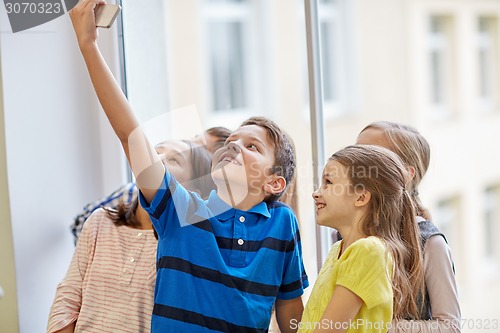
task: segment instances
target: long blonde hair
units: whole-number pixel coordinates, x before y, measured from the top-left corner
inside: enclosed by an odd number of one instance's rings
[[[423,205],[419,197],[418,187],[421,181],[428,169],[430,162],[430,146],[426,139],[414,128],[410,126],[398,123],[386,121],[374,122],[365,127],[360,133],[371,128],[381,130],[384,134],[390,145],[388,148],[398,155],[406,166],[412,166],[415,170],[415,175],[407,187],[416,207],[416,214],[428,220],[431,219],[430,213]]]
[[[407,173],[404,165],[398,156],[386,148],[368,145],[357,145],[347,147],[333,154],[330,159],[338,162],[347,168],[349,179],[355,189],[363,188],[370,193],[369,211],[363,222],[363,232],[370,236],[376,236],[384,240],[394,261],[394,269],[392,282],[394,298],[393,308],[394,318],[419,318],[418,295],[423,295],[424,289],[424,269],[418,228],[415,222],[415,207],[405,184]]]

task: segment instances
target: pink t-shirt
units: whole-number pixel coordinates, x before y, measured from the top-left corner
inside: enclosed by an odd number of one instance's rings
[[[116,226],[106,215],[104,209],[98,209],[89,218],[85,224],[68,271],[62,282],[58,285],[55,298],[50,313],[47,332],[57,332],[76,320],[75,332],[150,332],[150,325],[153,306],[154,288],[156,273],[155,260],[157,243],[152,230],[143,230],[122,226]]]

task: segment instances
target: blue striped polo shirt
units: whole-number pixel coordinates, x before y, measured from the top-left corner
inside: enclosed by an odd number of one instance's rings
[[[157,275],[151,332],[195,333],[200,332],[266,332],[269,326],[272,308],[277,298],[292,299],[301,296],[308,283],[302,259],[301,246],[297,220],[292,210],[281,202],[261,203],[246,211],[235,209],[223,202],[214,190],[206,201],[178,184],[167,171],[162,185],[149,206],[141,193],[140,198],[142,206],[146,209],[159,236],[157,255]]]

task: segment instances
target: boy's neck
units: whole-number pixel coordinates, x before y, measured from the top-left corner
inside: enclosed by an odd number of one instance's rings
[[[261,193],[260,194],[247,192],[247,189],[238,189],[233,187],[219,186],[217,189],[217,194],[221,200],[230,206],[234,208],[242,211],[246,211],[250,209],[264,201],[265,195]]]

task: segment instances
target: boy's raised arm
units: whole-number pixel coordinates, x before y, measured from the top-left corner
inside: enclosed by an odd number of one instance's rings
[[[96,42],[98,34],[95,22],[94,9],[99,5],[105,4],[105,0],[82,0],[69,12],[81,52],[84,58],[90,77],[98,98],[112,126],[122,145],[127,158],[137,181],[137,185],[149,203],[153,199],[163,179],[165,170],[160,158],[145,136],[128,102],[102,56]]]

